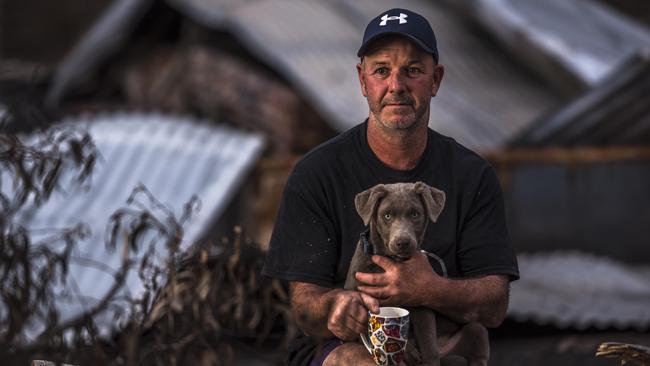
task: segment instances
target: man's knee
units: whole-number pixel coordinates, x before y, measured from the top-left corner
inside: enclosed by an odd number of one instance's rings
[[[349,365],[369,366],[376,366],[371,356],[364,346],[358,343],[351,342],[347,342],[335,348],[327,357],[323,362],[323,366],[345,366]]]

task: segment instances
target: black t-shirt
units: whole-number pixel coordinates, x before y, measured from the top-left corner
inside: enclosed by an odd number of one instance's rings
[[[365,228],[355,208],[354,199],[357,194],[379,183],[417,182],[421,181],[446,193],[445,206],[436,223],[429,223],[421,248],[443,258],[450,278],[471,277],[492,274],[505,274],[513,280],[519,277],[515,255],[509,243],[502,196],[497,178],[491,166],[484,160],[452,139],[429,129],[426,150],[418,165],[413,170],[399,171],[385,166],[374,154],[367,143],[365,122],[318,146],[303,157],[296,165],[286,184],[262,274],[288,281],[308,282],[327,287],[342,287],[360,234]],[[440,274],[440,268],[433,267]]]

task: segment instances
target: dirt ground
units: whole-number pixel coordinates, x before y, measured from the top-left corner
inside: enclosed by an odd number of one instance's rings
[[[621,365],[618,360],[609,358],[595,357],[596,350],[602,342],[622,342],[650,346],[650,332],[643,333],[631,331],[601,330],[592,329],[584,330],[568,329],[562,330],[552,327],[541,327],[534,324],[524,324],[507,321],[500,328],[491,331],[491,356],[490,365],[499,366],[509,366],[520,365],[533,366],[544,365],[563,366],[567,365],[610,366]]]

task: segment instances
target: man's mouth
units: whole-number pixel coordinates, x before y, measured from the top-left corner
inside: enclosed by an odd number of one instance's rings
[[[408,107],[412,105],[412,101],[404,99],[405,100],[401,100],[397,99],[399,100],[387,100],[383,102],[384,107],[385,106],[398,107]]]

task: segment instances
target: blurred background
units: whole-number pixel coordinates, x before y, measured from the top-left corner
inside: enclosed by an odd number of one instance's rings
[[[31,136],[52,125],[82,126],[91,134],[102,156],[89,189],[55,196],[46,205],[21,212],[20,223],[33,228],[66,226],[83,219],[94,232],[81,246],[84,253],[99,260],[111,255],[98,250],[109,214],[125,202],[134,186],[141,182],[163,203],[178,210],[195,193],[201,202],[201,211],[189,222],[182,247],[186,251],[199,239],[217,242],[238,224],[251,241],[266,248],[284,183],[294,163],[309,149],[364,120],[368,108],[357,83],[355,54],[367,21],[384,10],[401,6],[423,14],[433,26],[446,72],[439,95],[433,99],[430,126],[483,155],[496,168],[503,188],[513,244],[519,259],[522,279],[512,284],[509,316],[502,327],[491,331],[492,365],[616,365],[617,360],[594,358],[599,343],[613,341],[650,345],[650,2],[642,0],[447,0],[432,1],[144,0],[21,0],[0,0],[0,116],[7,118],[6,131]],[[272,364],[282,357],[282,349],[240,355],[239,364]],[[99,281],[94,277],[79,285],[92,291]]]

